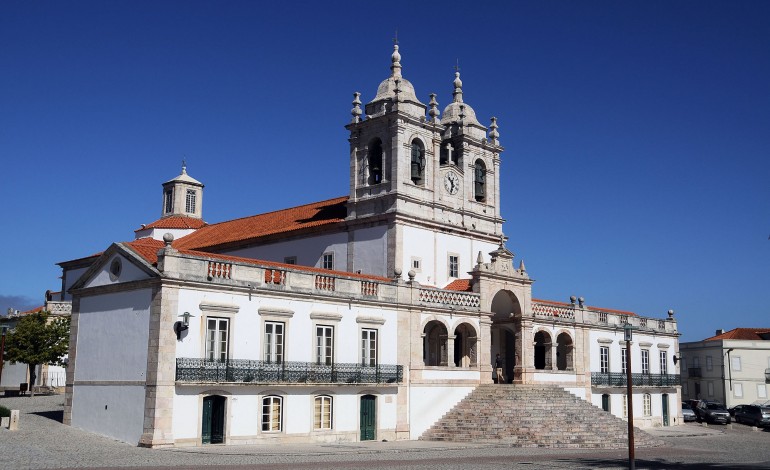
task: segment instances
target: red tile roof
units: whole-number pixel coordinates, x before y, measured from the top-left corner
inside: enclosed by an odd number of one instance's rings
[[[456,279],[443,288],[446,290],[459,291],[465,292],[466,291],[470,292],[472,290],[471,283],[471,279]]]
[[[761,336],[763,335],[766,337],[770,334],[770,328],[736,328],[727,332],[708,338],[704,341],[727,340],[767,340]]]
[[[174,246],[180,250],[184,249],[201,250],[225,246],[229,244],[255,241],[260,238],[272,235],[281,234],[343,222],[347,214],[346,204],[348,197],[344,196],[332,199],[281,210],[214,224],[209,224],[175,242]]]
[[[147,229],[157,228],[164,229],[198,229],[206,225],[206,222],[198,218],[183,216],[170,216],[162,218],[135,230],[137,232]]]
[[[45,306],[41,306],[43,305],[37,307],[26,311],[20,312],[20,315],[25,315],[37,313],[45,310]]]

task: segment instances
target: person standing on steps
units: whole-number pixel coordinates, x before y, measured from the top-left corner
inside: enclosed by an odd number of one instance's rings
[[[495,367],[496,383],[505,383],[505,381],[503,375],[503,370],[502,357],[501,359],[499,352],[496,356],[495,361]]]

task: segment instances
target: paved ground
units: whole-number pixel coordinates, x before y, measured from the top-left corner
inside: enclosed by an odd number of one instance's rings
[[[212,446],[176,449],[143,449],[62,425],[63,395],[46,396],[10,398],[0,397],[0,405],[21,411],[20,428],[16,433],[0,428],[0,469],[167,467],[185,468],[216,467],[220,469],[365,469],[369,470],[494,469],[524,468],[531,469],[627,469],[627,451],[526,449],[498,446],[408,441],[335,444],[262,446]],[[636,449],[636,469],[706,470],[713,469],[770,469],[770,431],[757,431],[745,425],[703,427],[695,423],[682,426],[656,429],[651,432],[668,443],[664,448]]]

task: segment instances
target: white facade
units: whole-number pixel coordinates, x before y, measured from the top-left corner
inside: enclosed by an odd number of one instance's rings
[[[552,384],[621,416],[624,389],[617,385],[623,323],[635,325],[632,372],[645,376],[634,403],[636,422],[644,426],[679,424],[679,387],[673,360],[678,334],[673,317],[663,320],[585,306],[583,300],[566,304],[532,299],[532,282],[522,262],[516,267],[502,232],[499,135],[494,117],[488,129],[479,123],[474,110],[462,100],[462,81],[455,75],[453,99],[440,116],[433,96],[427,106],[418,100],[413,86],[402,77],[398,47],[392,55],[391,76],[381,83],[374,100],[363,107],[356,93],[350,130],[350,195],[331,202],[347,214],[323,219],[312,229],[298,223],[255,237],[228,239],[240,219],[206,226],[178,241],[170,234],[114,244],[98,257],[61,263],[74,302],[65,423],[145,446],[294,442],[415,439],[480,384],[491,383],[495,354],[501,354],[506,382]],[[164,185],[164,204],[173,209],[179,201],[165,198],[168,187],[195,182],[194,190],[204,186],[184,173]],[[608,347],[606,368],[601,364],[602,347]],[[248,223],[257,224],[270,217],[255,216]],[[195,198],[197,211],[202,203],[202,191]],[[649,356],[643,371],[641,353]],[[285,211],[307,211],[311,205]]]

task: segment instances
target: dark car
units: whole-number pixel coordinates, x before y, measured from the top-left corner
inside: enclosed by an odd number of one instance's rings
[[[696,421],[697,417],[695,413],[689,403],[682,403],[682,413],[683,419],[685,422]]]
[[[761,427],[770,426],[770,408],[756,405],[742,405],[740,409],[735,411],[735,421],[738,423],[743,423]]]
[[[737,405],[728,409],[728,411],[733,419],[738,411],[739,413],[741,409],[748,405]]]
[[[711,402],[703,401],[699,403],[697,412],[699,421],[704,421],[713,424],[719,423],[724,424],[729,424],[732,420],[729,412],[723,404],[716,402]]]

